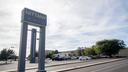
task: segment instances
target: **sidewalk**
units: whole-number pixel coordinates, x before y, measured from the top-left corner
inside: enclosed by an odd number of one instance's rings
[[[0,72],[7,72],[12,71],[16,71],[17,69],[18,62],[12,62],[14,63],[4,65],[0,65]],[[67,64],[71,63],[82,62],[78,60],[69,60],[67,61],[52,61],[45,63],[45,66],[48,67],[59,65]],[[29,63],[29,61],[26,61],[26,70],[35,69],[37,69],[38,65],[38,63]]]

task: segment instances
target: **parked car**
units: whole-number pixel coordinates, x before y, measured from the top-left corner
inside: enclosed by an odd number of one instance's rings
[[[109,58],[109,56],[105,55],[100,55],[100,58]]]
[[[64,58],[60,57],[55,57],[51,60],[60,61],[64,60]]]
[[[92,56],[88,56],[91,57],[92,59],[96,59],[101,58],[97,55],[90,55]]]
[[[80,60],[82,61],[87,60],[91,60],[92,58],[88,56],[80,56],[79,59]]]
[[[54,60],[58,60],[56,61],[67,60],[71,60],[71,58],[68,54],[60,53],[59,54],[55,54],[54,56],[55,57],[51,59]]]
[[[45,63],[48,63],[52,61],[50,58],[46,58],[45,61]]]
[[[76,56],[72,56],[71,59],[72,60],[76,60],[78,58]]]

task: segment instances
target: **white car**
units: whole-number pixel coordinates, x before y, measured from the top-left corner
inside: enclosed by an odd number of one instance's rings
[[[71,59],[72,60],[76,60],[78,58],[76,56],[72,56]]]
[[[88,56],[80,56],[79,59],[80,60],[82,61],[87,60],[91,60],[92,58]]]
[[[48,63],[52,61],[50,58],[46,58],[45,61],[45,63]]]

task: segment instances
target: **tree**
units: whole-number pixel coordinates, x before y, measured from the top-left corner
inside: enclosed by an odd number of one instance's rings
[[[85,55],[84,48],[83,47],[79,47],[77,50],[77,52],[78,56],[82,56]]]
[[[2,50],[1,50],[0,54],[0,58],[2,61],[6,61],[7,64],[8,59],[12,59],[14,55],[15,56],[16,56],[14,51],[10,49],[4,49]]]
[[[58,54],[60,52],[57,50],[53,51],[50,52],[50,53],[46,55],[46,59],[47,58],[53,59],[55,54]]]
[[[13,59],[15,62],[18,58],[18,56],[16,56],[15,54],[13,55],[8,59]]]
[[[45,55],[46,58],[53,58],[54,56],[54,54],[58,54],[60,52],[57,50],[53,51],[52,51]],[[39,55],[37,51],[35,54],[35,57],[38,57]],[[30,59],[30,55],[29,54],[27,58]]]
[[[54,54],[58,54],[59,52],[60,51],[56,50],[55,49]]]
[[[96,55],[94,48],[85,48],[84,53],[85,51],[85,55]]]
[[[101,54],[106,55],[110,57],[113,57],[111,56],[117,54],[120,50],[121,49],[125,48],[126,45],[125,45],[123,40],[113,39],[109,40],[103,40],[96,42],[95,50],[97,54]]]
[[[102,53],[103,49],[100,45],[96,45],[92,47],[94,48],[96,54],[99,55]]]
[[[47,53],[46,58],[48,58],[52,59],[54,57],[54,53],[52,52],[48,54]]]

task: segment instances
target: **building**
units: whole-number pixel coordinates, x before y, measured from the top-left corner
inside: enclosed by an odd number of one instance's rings
[[[128,57],[128,48],[124,49],[120,50],[120,51],[118,55],[120,56],[124,56]]]

